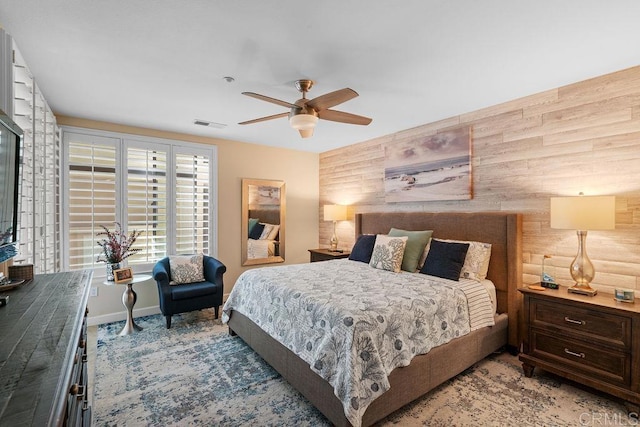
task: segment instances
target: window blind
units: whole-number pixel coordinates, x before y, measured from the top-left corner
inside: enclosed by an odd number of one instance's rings
[[[210,203],[209,191],[210,172],[210,163],[209,158],[201,155],[176,154],[175,161],[176,222],[176,253],[181,254],[201,253],[209,254]]]

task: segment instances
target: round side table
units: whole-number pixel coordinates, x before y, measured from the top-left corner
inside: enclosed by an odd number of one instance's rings
[[[141,331],[143,328],[138,325],[134,322],[132,311],[137,299],[137,295],[133,289],[133,284],[149,280],[153,277],[147,274],[142,274],[133,277],[130,281],[118,283],[110,281],[103,283],[110,285],[126,285],[125,289],[122,296],[122,300],[123,304],[127,310],[127,317],[126,322],[122,330],[117,334],[120,336],[124,336],[129,335],[137,331]]]

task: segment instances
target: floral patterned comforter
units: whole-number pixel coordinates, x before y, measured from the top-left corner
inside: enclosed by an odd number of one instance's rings
[[[471,281],[457,282],[420,274],[390,272],[373,268],[364,263],[343,259],[316,263],[269,267],[245,271],[238,279],[223,309],[222,321],[226,323],[232,310],[242,313],[309,364],[312,369],[334,387],[334,392],[343,404],[346,417],[356,427],[360,426],[363,413],[374,399],[389,389],[388,376],[394,368],[408,365],[413,357],[470,332],[470,318],[465,288],[473,288]],[[476,288],[475,294],[486,295],[486,304],[491,305],[487,291],[478,293]]]

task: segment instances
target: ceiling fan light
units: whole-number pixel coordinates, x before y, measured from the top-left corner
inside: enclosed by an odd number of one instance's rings
[[[314,129],[318,121],[318,117],[310,114],[298,114],[290,117],[290,124],[292,128],[299,130],[310,130]]]
[[[314,129],[300,129],[299,132],[301,137],[304,138],[309,138],[312,136],[313,136]]]

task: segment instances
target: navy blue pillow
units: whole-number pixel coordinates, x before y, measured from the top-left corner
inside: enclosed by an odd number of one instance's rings
[[[359,261],[362,262],[369,263],[370,261],[375,244],[376,239],[376,235],[360,235],[355,243],[349,256],[349,260]]]
[[[260,223],[258,223],[254,225],[249,234],[249,238],[251,239],[258,240],[260,237],[265,227],[265,225]]]
[[[469,244],[465,243],[443,242],[438,240],[432,239],[430,243],[430,248],[423,266],[420,271],[420,273],[426,274],[442,278],[458,281],[459,279],[461,270],[463,266],[469,246]]]

